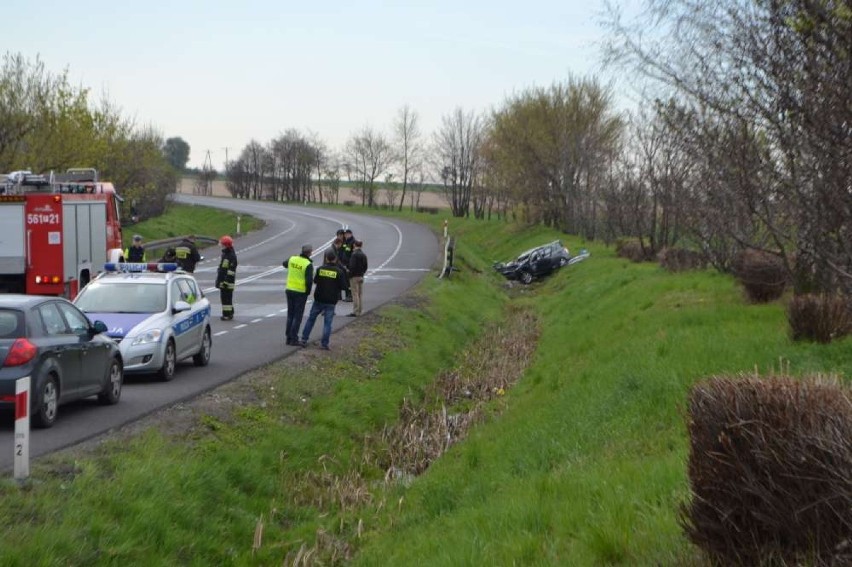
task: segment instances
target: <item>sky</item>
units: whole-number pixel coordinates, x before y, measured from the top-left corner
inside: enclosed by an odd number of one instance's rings
[[[366,126],[389,135],[396,114],[405,104],[418,113],[421,129],[427,138],[440,127],[442,117],[458,108],[483,112],[500,106],[508,97],[534,87],[543,87],[575,77],[595,76],[613,88],[620,106],[624,80],[600,68],[600,45],[605,33],[600,23],[605,0],[444,1],[398,3],[356,0],[315,2],[282,0],[173,0],[125,1],[83,0],[2,0],[3,32],[0,36],[0,52],[21,53],[33,61],[38,55],[51,73],[67,71],[72,84],[90,89],[95,100],[104,95],[139,125],[153,125],[165,138],[181,136],[191,146],[190,166],[201,167],[209,151],[212,166],[221,170],[227,157],[233,160],[251,139],[265,144],[290,128],[318,136],[331,150],[341,150],[350,137]],[[641,0],[613,0],[628,12]]]

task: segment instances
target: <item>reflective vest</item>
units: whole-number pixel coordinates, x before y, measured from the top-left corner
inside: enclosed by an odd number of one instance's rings
[[[307,268],[312,262],[300,255],[289,257],[288,264],[288,273],[286,287],[289,290],[303,293],[307,293],[306,278],[306,272]]]

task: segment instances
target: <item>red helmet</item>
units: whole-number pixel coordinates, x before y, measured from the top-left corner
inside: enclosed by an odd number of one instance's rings
[[[221,246],[231,248],[229,247],[233,247],[233,240],[231,236],[225,235],[220,238],[219,242]]]

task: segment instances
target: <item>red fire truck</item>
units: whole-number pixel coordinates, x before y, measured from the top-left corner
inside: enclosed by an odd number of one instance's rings
[[[121,257],[120,199],[111,183],[99,181],[97,171],[93,169],[72,169],[63,174],[36,175],[22,171],[0,176],[0,292],[63,296],[71,298],[102,269],[105,263],[119,261]]]

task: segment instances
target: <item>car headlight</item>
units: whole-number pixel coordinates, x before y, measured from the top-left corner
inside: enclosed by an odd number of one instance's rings
[[[159,329],[149,330],[134,338],[131,343],[131,346],[133,346],[150,343],[159,342],[162,335],[162,330]]]

